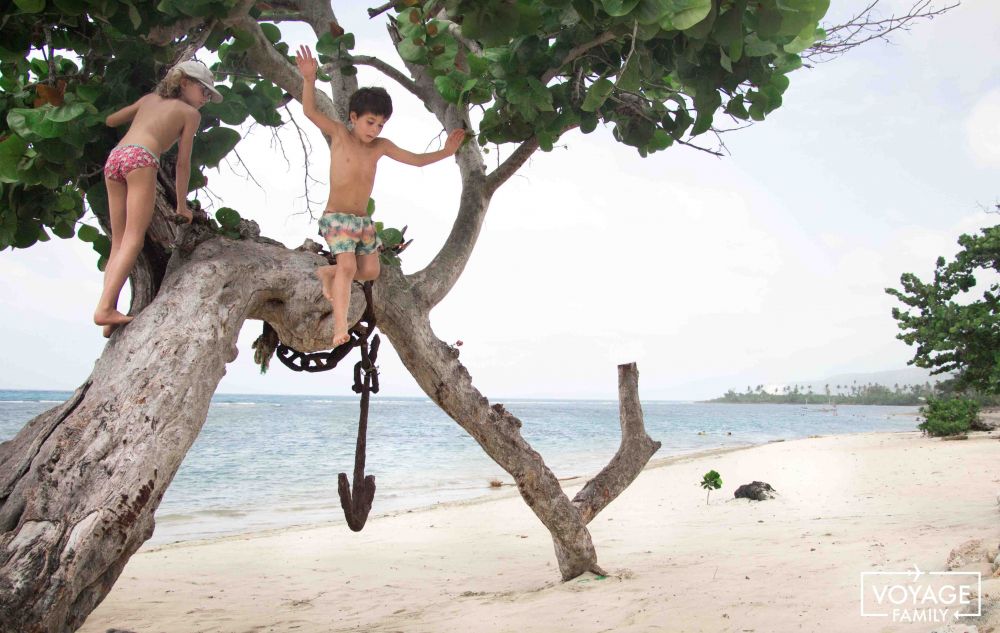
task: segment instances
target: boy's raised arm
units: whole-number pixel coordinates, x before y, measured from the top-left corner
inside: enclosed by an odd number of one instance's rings
[[[417,154],[398,147],[393,142],[383,138],[379,140],[383,150],[383,155],[402,163],[409,165],[421,167],[441,160],[455,154],[461,145],[465,135],[465,131],[457,128],[449,133],[443,149],[435,152]]]
[[[313,57],[309,47],[302,45],[296,53],[297,65],[303,78],[302,105],[304,114],[326,134],[331,135],[347,129],[345,125],[326,116],[315,107],[315,84],[318,65],[317,60]]]

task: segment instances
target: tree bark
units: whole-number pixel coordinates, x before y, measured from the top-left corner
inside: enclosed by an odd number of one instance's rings
[[[661,444],[646,436],[638,394],[638,373],[634,364],[619,366],[619,386],[621,405],[622,444],[618,452],[605,469],[585,486],[572,502],[563,491],[556,477],[520,434],[521,422],[500,404],[492,404],[473,385],[469,371],[458,361],[459,351],[435,337],[429,321],[428,310],[411,289],[410,281],[396,269],[384,270],[376,286],[379,327],[389,338],[405,366],[428,396],[474,438],[489,456],[515,479],[521,496],[551,533],[562,579],[568,580],[588,571],[603,574],[586,524],[631,483]]]
[[[234,343],[247,318],[268,321],[285,344],[302,351],[326,350],[332,329],[332,314],[313,272],[327,261],[315,253],[291,250],[264,238],[235,241],[215,236],[204,225],[180,228],[170,223],[169,192],[160,192],[145,250],[132,277],[134,321],[114,333],[93,372],[68,402],[31,420],[13,440],[0,444],[0,633],[74,631],[110,590],[128,559],[153,532],[155,509],[205,420],[212,395],[237,351]],[[377,321],[422,389],[516,480],[522,498],[551,533],[562,579],[570,579],[588,571],[603,574],[586,524],[632,482],[659,446],[644,431],[635,365],[619,367],[622,445],[607,467],[570,501],[552,472],[520,434],[521,422],[500,404],[492,404],[476,389],[457,352],[434,335],[428,316],[460,276],[474,248],[493,193],[538,147],[529,139],[495,173],[487,174],[478,146],[468,143],[456,155],[463,189],[454,225],[441,251],[426,268],[408,277],[395,267],[385,267],[375,287]],[[301,95],[301,77],[246,14],[246,0],[224,21],[248,30],[255,40],[247,56],[261,74],[294,95]],[[408,65],[414,89],[447,130],[468,124],[468,111],[444,102],[422,69]],[[331,116],[342,117],[355,79],[337,74],[331,100],[320,95],[317,105]],[[295,0],[318,35],[333,15],[320,0]],[[350,321],[360,318],[364,299],[355,291]],[[257,235],[247,222],[243,234]]]
[[[207,227],[186,227],[155,301],[112,337],[93,372],[68,402],[35,418],[13,439],[0,445],[0,632],[74,631],[108,592],[129,558],[152,533],[154,511],[205,420],[211,398],[229,362],[237,357],[236,340],[245,318],[265,318],[287,343],[301,349],[323,349],[333,329],[330,310],[313,272],[326,261],[320,256],[268,243],[207,236]],[[354,298],[356,319],[364,302]]]

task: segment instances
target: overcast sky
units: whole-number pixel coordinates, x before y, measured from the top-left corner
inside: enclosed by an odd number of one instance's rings
[[[883,292],[906,271],[928,276],[936,257],[955,253],[957,236],[998,222],[983,210],[1000,199],[1000,4],[987,0],[966,0],[957,10],[893,38],[893,44],[874,43],[827,64],[794,72],[782,107],[764,122],[724,137],[731,155],[720,159],[687,148],[673,148],[642,160],[634,149],[615,143],[607,127],[588,135],[570,132],[552,153],[538,153],[494,197],[476,251],[456,288],[431,314],[436,333],[447,342],[462,340],[461,357],[483,394],[493,397],[616,398],[616,364],[638,361],[643,399],[690,399],[717,396],[730,387],[810,380],[836,374],[899,369],[912,357],[889,314],[896,301]],[[90,318],[102,284],[92,250],[80,241],[55,239],[27,250],[0,252],[0,289],[6,298],[0,319],[7,347],[0,373],[0,388],[72,389],[85,379],[105,343]],[[208,172],[213,193],[291,248],[317,233],[303,201],[303,156],[293,131],[282,134],[291,166],[282,159],[269,130],[257,127],[237,149],[263,189],[244,179],[239,165]],[[404,255],[405,272],[422,268],[443,244],[456,214],[459,174],[451,159],[420,169],[382,161],[374,190],[378,218],[393,226],[407,225],[414,243]],[[276,362],[268,376],[259,376],[249,348],[261,325],[251,320],[240,335],[240,355],[218,387],[221,392],[350,394],[350,367],[319,375],[295,375]],[[384,85],[393,96],[395,111],[383,134],[414,152],[438,148],[438,123],[416,99],[370,69],[361,68],[361,85]],[[369,21],[364,10],[371,2],[337,2],[338,19],[357,37],[356,53],[374,54],[400,66],[379,19]],[[383,394],[420,395],[419,389],[387,345],[380,355]],[[319,132],[309,129],[314,151],[310,169],[320,180],[311,197],[323,204],[329,160]],[[831,24],[865,4],[857,0],[835,0],[827,21]],[[282,27],[289,44],[315,43],[308,31]],[[910,4],[907,0],[882,1],[887,9]],[[308,127],[295,103],[293,113]]]

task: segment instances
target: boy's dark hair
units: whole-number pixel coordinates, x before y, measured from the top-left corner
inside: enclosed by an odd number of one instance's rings
[[[360,116],[369,113],[388,119],[392,113],[392,104],[391,99],[387,92],[383,88],[377,87],[365,87],[354,92],[350,98],[349,103],[349,111]]]

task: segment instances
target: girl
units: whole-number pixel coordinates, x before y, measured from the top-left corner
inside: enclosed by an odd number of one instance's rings
[[[132,104],[108,116],[105,123],[112,128],[132,121],[128,131],[110,154],[104,167],[111,227],[111,250],[105,271],[103,291],[94,314],[94,324],[104,326],[104,335],[109,336],[113,328],[133,319],[117,310],[119,294],[143,246],[145,234],[152,217],[159,156],[177,143],[176,184],[177,214],[190,222],[193,217],[186,204],[190,171],[190,158],[194,135],[198,130],[201,117],[198,110],[208,101],[221,102],[223,96],[213,88],[214,79],[212,73],[203,63],[187,60],[172,68],[158,85],[155,93],[147,94]]]

